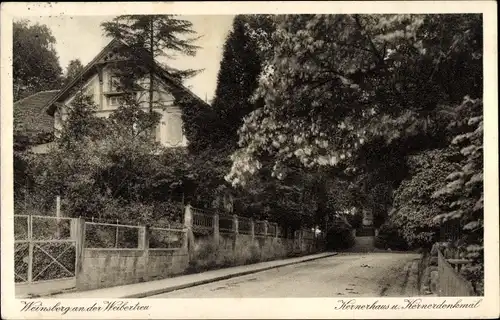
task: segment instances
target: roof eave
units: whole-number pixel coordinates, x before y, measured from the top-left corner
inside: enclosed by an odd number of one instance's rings
[[[110,48],[119,42],[128,45],[124,42],[115,38],[114,38],[100,51],[92,61],[88,63],[82,71],[71,81],[64,87],[60,91],[59,93],[46,104],[44,108],[49,115],[53,117],[57,107],[56,102],[62,97],[81,79],[88,73],[91,71],[94,66],[95,66],[108,50]],[[202,104],[206,106],[211,106],[195,94],[180,82],[174,78],[165,70],[155,62],[156,66],[161,70],[161,74],[174,85],[181,89],[184,93],[189,95]]]
[[[107,51],[108,49],[120,41],[115,38],[108,43],[95,57],[92,61],[87,64],[81,72],[70,81],[67,85],[63,87],[57,95],[46,104],[45,108],[47,113],[51,116],[53,116],[57,106],[54,106],[54,103],[60,99],[70,89],[85,75],[88,73],[103,56]]]

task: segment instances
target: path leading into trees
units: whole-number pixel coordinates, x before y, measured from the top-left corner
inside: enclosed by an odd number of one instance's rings
[[[378,251],[380,251],[375,248],[375,237],[373,236],[361,236],[355,238],[355,243],[353,247],[348,250],[350,252],[357,252],[362,253]]]
[[[149,297],[148,298],[245,298],[272,297],[277,298],[284,297],[339,297],[408,296],[417,296],[415,267],[420,255],[412,253],[389,253],[385,252],[375,253],[342,253],[336,256],[321,259],[278,268],[181,290]]]

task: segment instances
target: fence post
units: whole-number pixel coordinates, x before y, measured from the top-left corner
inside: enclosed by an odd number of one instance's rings
[[[213,217],[213,229],[214,241],[217,246],[220,242],[219,224],[219,214],[215,213]]]
[[[278,236],[278,224],[276,223],[274,223],[275,237],[277,240]]]
[[[83,267],[85,256],[85,219],[80,217],[81,218],[76,218],[72,219],[72,224],[74,224],[74,227],[72,227],[74,233],[72,236],[73,239],[76,240],[75,247],[75,269],[76,285],[77,289],[79,289],[86,284],[81,282],[85,280],[83,278]]]
[[[253,218],[251,218],[250,221],[250,231],[252,242],[255,240],[255,224]]]
[[[149,228],[146,226],[142,226],[137,230],[139,230],[138,235],[138,248],[144,250],[150,249],[149,248]]]
[[[186,241],[188,253],[189,261],[193,260],[192,259],[192,255],[194,254],[194,235],[192,230],[193,220],[191,205],[189,204],[185,206],[184,217],[184,225],[187,230],[186,235]]]
[[[268,219],[264,220],[264,236],[267,237],[268,233],[268,220],[266,220]]]

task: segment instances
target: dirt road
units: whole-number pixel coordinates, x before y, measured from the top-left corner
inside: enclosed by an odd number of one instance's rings
[[[414,288],[408,288],[408,284],[415,281],[408,282],[408,268],[412,262],[419,258],[419,254],[405,253],[387,253],[346,253],[331,257],[279,268],[235,278],[149,297],[149,298],[251,298],[272,297],[276,298],[287,297],[335,297],[346,296],[350,297],[399,296],[407,296],[415,292]]]

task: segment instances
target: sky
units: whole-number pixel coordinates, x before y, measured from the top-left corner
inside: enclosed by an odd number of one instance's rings
[[[168,62],[172,67],[182,69],[205,69],[201,73],[190,79],[186,80],[185,85],[201,98],[210,101],[213,97],[225,39],[232,26],[233,15],[201,15],[199,16],[182,16],[182,18],[191,21],[194,29],[201,37],[196,43],[200,48],[195,57],[179,56],[174,60]],[[29,22],[44,24],[50,28],[57,42],[55,48],[59,56],[59,60],[64,71],[70,61],[79,58],[84,66],[91,61],[111,39],[104,36],[100,24],[105,21],[111,20],[114,16],[43,16],[39,17],[29,17]]]

